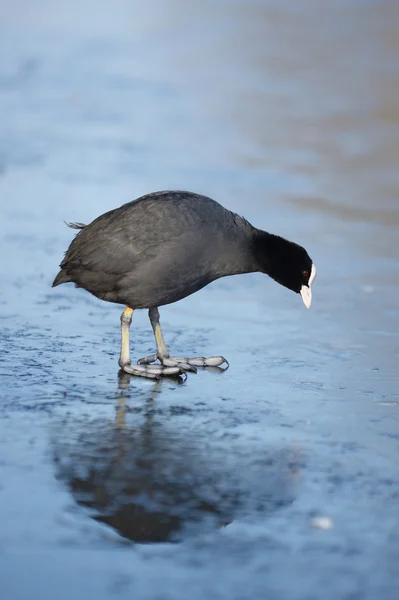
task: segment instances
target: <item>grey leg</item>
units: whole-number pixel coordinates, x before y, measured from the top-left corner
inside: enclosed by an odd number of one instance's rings
[[[174,376],[183,374],[185,371],[176,365],[172,366],[166,365],[155,365],[147,366],[131,365],[130,358],[130,349],[129,345],[130,331],[130,327],[132,319],[133,309],[126,307],[121,316],[121,349],[118,363],[122,370],[132,375],[149,378],[150,379],[158,379],[163,376]]]
[[[138,361],[138,365],[148,365],[158,360],[166,367],[180,367],[182,370],[187,371],[195,372],[197,371],[196,367],[219,367],[225,363],[228,368],[228,362],[223,356],[186,358],[182,357],[170,357],[166,345],[164,341],[160,324],[160,320],[158,308],[154,307],[149,310],[149,317],[153,329],[156,342],[157,350],[156,354],[143,358]]]

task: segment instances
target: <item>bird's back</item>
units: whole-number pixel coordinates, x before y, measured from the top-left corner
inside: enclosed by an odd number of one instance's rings
[[[177,191],[167,191],[149,194],[102,215],[81,230],[72,242],[61,265],[61,271],[54,284],[72,281],[103,299],[127,304],[135,308],[154,306],[173,302],[193,292],[221,276],[250,270],[248,244],[253,228],[249,223],[210,198],[189,192]]]

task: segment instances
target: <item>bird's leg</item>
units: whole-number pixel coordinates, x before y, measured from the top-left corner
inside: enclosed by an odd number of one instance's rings
[[[121,349],[118,363],[122,370],[132,375],[149,378],[150,379],[158,379],[162,376],[174,376],[183,374],[184,370],[178,366],[156,365],[147,366],[135,365],[131,365],[130,358],[130,349],[129,345],[130,331],[130,327],[132,319],[133,309],[126,307],[121,316]]]
[[[121,322],[121,347],[119,360],[118,362],[120,367],[123,368],[126,364],[130,364],[130,326],[132,321],[133,309],[126,307],[122,313],[120,318]]]
[[[182,370],[187,371],[196,372],[196,367],[219,367],[225,363],[228,368],[228,362],[223,356],[185,358],[181,357],[170,357],[168,350],[164,341],[161,328],[158,308],[154,307],[154,308],[149,309],[149,317],[153,329],[156,342],[157,350],[156,354],[148,356],[139,360],[137,365],[148,365],[158,360],[166,367],[180,367]]]

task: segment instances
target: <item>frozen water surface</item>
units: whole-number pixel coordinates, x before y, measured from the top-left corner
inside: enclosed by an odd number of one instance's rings
[[[93,598],[187,599],[397,599],[399,586],[398,355],[399,132],[397,48],[398,6],[396,2],[310,1],[292,4],[216,0],[196,3],[179,0],[54,3],[17,1],[0,6],[0,277],[0,589],[3,600]],[[157,383],[118,376],[119,308],[99,301],[73,286],[49,288],[72,234],[62,221],[86,221],[143,193],[166,188],[188,189],[209,194],[256,224],[305,245],[318,267],[312,310],[306,312],[299,298],[259,274],[222,279],[186,300],[160,310],[167,341],[176,354],[225,354],[231,365],[226,373],[202,371],[182,385],[168,379]],[[132,332],[136,357],[153,351],[152,333],[145,312],[134,314]]]

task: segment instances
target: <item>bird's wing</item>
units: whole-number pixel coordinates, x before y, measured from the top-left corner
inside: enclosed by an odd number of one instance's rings
[[[148,206],[145,211],[139,210],[134,206],[130,206],[130,210],[117,209],[98,218],[79,232],[72,242],[61,264],[62,269],[75,269],[79,268],[94,272],[101,272],[116,275],[121,275],[134,269],[138,263],[149,261],[166,251],[167,247],[174,244],[185,232],[184,224],[179,220],[178,215],[171,214],[165,215],[165,210],[160,211],[158,206]],[[168,226],[169,220],[173,220],[173,234]]]

